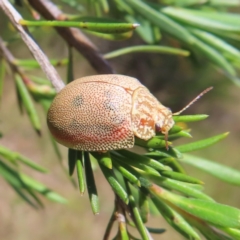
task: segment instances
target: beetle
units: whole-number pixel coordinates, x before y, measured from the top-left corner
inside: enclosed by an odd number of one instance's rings
[[[115,74],[102,75],[98,75],[83,77],[72,82],[65,86],[55,97],[49,109],[47,116],[47,122],[49,130],[57,142],[71,149],[87,151],[103,151],[130,148],[134,147],[134,136],[147,141],[155,136],[157,131],[165,135],[166,142],[167,142],[168,132],[174,124],[173,115],[170,109],[164,106],[150,93],[148,89],[135,78],[127,76]],[[174,114],[179,114],[188,107],[207,91],[206,90],[196,98],[182,110]]]

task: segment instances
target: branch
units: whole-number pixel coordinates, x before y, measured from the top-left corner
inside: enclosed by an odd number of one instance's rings
[[[58,92],[63,88],[65,84],[63,82],[53,66],[51,64],[46,56],[32,38],[28,34],[22,26],[18,23],[22,18],[21,16],[7,0],[0,0],[0,6],[8,17],[19,33],[22,39],[33,55],[35,59],[36,59],[43,71],[46,75],[48,79],[49,79],[56,90]]]
[[[109,64],[102,56],[99,52],[96,47],[79,29],[73,28],[66,28],[56,27],[56,29],[59,34],[69,45],[69,46],[73,47],[83,55],[97,72],[103,74],[113,73],[113,69],[111,68]],[[55,5],[51,1],[47,0],[28,0],[32,7],[42,15],[45,19],[50,20],[67,20],[67,16]]]

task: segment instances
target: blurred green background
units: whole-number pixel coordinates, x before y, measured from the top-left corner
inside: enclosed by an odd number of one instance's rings
[[[101,213],[94,217],[90,208],[87,194],[80,196],[78,189],[73,187],[60,165],[50,142],[44,114],[41,108],[37,106],[43,127],[42,137],[38,137],[32,128],[26,115],[21,115],[17,105],[14,83],[9,70],[4,85],[4,90],[0,108],[0,130],[4,136],[0,140],[0,144],[24,155],[50,170],[49,174],[42,174],[24,169],[29,175],[45,184],[69,200],[68,204],[64,205],[43,200],[45,207],[40,210],[35,210],[20,199],[4,180],[0,177],[0,190],[1,194],[0,209],[0,239],[11,240],[18,240],[33,239],[37,240],[64,239],[101,239],[103,235],[112,210],[113,195],[111,190],[98,168],[95,175],[98,190],[101,201]],[[194,55],[188,58],[159,54],[135,53],[108,60],[117,73],[136,77],[149,88],[152,93],[166,106],[170,107],[174,113],[184,106],[202,90],[209,86],[214,86],[213,90],[187,110],[185,114],[209,114],[209,118],[201,122],[191,124],[193,139],[201,139],[225,132],[230,131],[228,138],[213,146],[201,151],[193,152],[198,155],[240,170],[239,144],[240,140],[240,88],[235,85],[207,61],[194,59]],[[240,208],[240,192],[239,187],[230,186],[200,171],[186,166],[187,172],[194,177],[201,179],[205,182],[205,192],[221,203]],[[58,59],[67,57],[68,51],[66,45],[52,28],[41,28],[41,31],[34,31],[32,34],[48,57]],[[135,32],[132,38],[124,41],[112,42],[89,36],[98,47],[102,54],[121,47],[143,44]],[[84,58],[74,51],[74,77],[78,78],[96,73]],[[172,239],[179,240],[183,238],[166,224],[164,219],[154,216],[147,225],[155,227],[165,228],[168,230],[165,234],[153,237],[163,240]],[[9,47],[13,54],[22,59],[31,57],[21,40],[14,40]],[[2,12],[0,12],[0,28],[1,36],[8,39],[15,34]],[[63,157],[63,164],[67,168],[67,148],[60,147]],[[66,69],[62,67],[57,69],[64,80],[66,77]],[[44,76],[40,70],[35,70],[34,75]],[[163,39],[162,43],[167,43],[169,39]],[[178,43],[172,40],[174,45],[178,47]]]

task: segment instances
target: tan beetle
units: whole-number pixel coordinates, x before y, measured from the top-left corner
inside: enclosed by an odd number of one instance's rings
[[[47,115],[47,121],[49,129],[56,141],[65,146],[72,149],[88,151],[104,151],[117,149],[132,148],[134,145],[134,136],[144,140],[148,140],[154,136],[158,131],[164,134],[167,141],[168,132],[174,124],[171,110],[163,105],[150,93],[148,89],[144,86],[136,79],[128,76],[113,74],[107,75],[97,75],[80,78],[74,81],[69,84],[59,92],[53,101]],[[208,88],[183,109],[175,114],[179,114],[183,111],[211,88]]]

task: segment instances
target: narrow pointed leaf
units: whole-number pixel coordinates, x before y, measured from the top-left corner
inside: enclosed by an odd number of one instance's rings
[[[133,184],[135,184],[139,186],[140,184],[139,180],[138,179],[135,175],[131,173],[131,171],[129,167],[129,165],[125,164],[127,165],[121,164],[121,165],[116,161],[115,160],[113,164],[114,166],[122,175],[124,177]]]
[[[162,139],[158,137],[154,137],[146,141],[142,139],[135,137],[135,145],[142,146],[140,147],[148,148],[161,149],[166,147],[166,143],[165,140]],[[171,142],[168,142],[168,145],[171,145]]]
[[[169,134],[168,139],[169,140],[171,141],[181,138],[181,137],[192,138],[191,134],[188,132],[183,130],[179,132],[174,134]],[[164,136],[162,136],[162,139],[164,139]]]
[[[124,221],[120,221],[119,224],[119,233],[121,237],[121,240],[129,240],[129,237],[127,229],[126,222]]]
[[[169,131],[168,134],[171,135],[169,134],[174,134],[179,132],[183,130],[184,129],[180,126],[175,124]]]
[[[203,41],[207,43],[213,47],[217,49],[227,58],[231,59],[235,58],[239,59],[240,57],[240,51],[236,48],[220,38],[208,32],[193,28],[188,29],[196,36],[203,40]]]
[[[16,152],[10,150],[2,146],[0,146],[0,155],[1,155],[8,160],[15,163],[20,162],[31,168],[40,172],[44,172],[44,173],[48,172],[48,170],[37,164],[32,161],[26,157]]]
[[[127,192],[125,190],[118,181],[113,172],[111,169],[107,168],[99,162],[99,165],[105,177],[108,181],[114,192],[115,192],[127,205],[129,201]]]
[[[35,198],[33,198],[31,189],[27,186],[21,178],[18,172],[14,169],[9,166],[2,161],[0,159],[0,174],[13,188],[22,199],[32,206],[32,207],[37,208],[39,207],[39,203],[40,201],[35,202]],[[40,207],[42,206],[41,204]]]
[[[55,152],[60,162],[62,161],[62,156],[56,141],[55,140],[50,133],[49,131],[49,133],[50,139]],[[46,114],[50,106],[52,101],[49,99],[47,99],[41,98],[39,101],[43,108],[45,112]]]
[[[240,185],[240,171],[237,170],[221,164],[214,162],[208,160],[203,158],[193,156],[193,155],[184,154],[184,157],[181,159],[179,159],[181,162],[189,164],[202,170],[226,182],[237,185]]]
[[[71,149],[69,147],[68,152],[68,159],[69,175],[71,176],[73,175],[77,159],[77,150]]]
[[[102,33],[90,31],[84,30],[84,32],[88,32],[87,33],[100,38],[111,41],[118,41],[125,40],[131,38],[133,34],[132,31],[127,32],[123,33],[115,33],[109,34],[111,33],[105,34],[107,33]]]
[[[144,224],[145,223],[149,220],[148,219],[150,210],[149,209],[149,203],[146,193],[143,193],[141,190],[139,193],[139,201],[138,206],[139,204],[139,210],[141,218]]]
[[[28,176],[24,174],[20,174],[20,176],[23,181],[27,186],[36,191],[40,193],[48,199],[55,202],[61,203],[65,203],[68,201],[60,195],[50,189],[43,184]]]
[[[185,218],[191,225],[193,227],[199,231],[206,239],[207,240],[234,240],[229,238],[221,231],[220,231],[219,227],[212,227],[212,225],[208,224],[207,225],[205,221],[199,221],[199,218],[194,217],[191,215],[185,212],[178,209],[177,209]]]
[[[151,167],[146,165],[147,164],[140,163],[136,161],[131,159],[132,158],[126,158],[114,152],[112,154],[113,159],[117,161],[119,161],[120,165],[123,164],[127,163],[126,162],[130,165],[131,165],[135,168],[140,169],[142,171],[146,172],[146,173],[159,176],[160,175],[158,171]]]
[[[190,53],[188,51],[176,48],[162,46],[152,45],[141,45],[137,46],[133,46],[124,48],[105,54],[104,57],[106,59],[110,59],[116,57],[118,57],[122,55],[135,53],[138,52],[156,53],[169,54],[173,54],[185,56],[189,56]]]
[[[29,69],[40,68],[40,66],[38,62],[36,60],[32,59],[15,59],[14,64],[16,64],[18,66],[24,67],[24,69]],[[55,66],[56,67],[63,66],[67,65],[68,61],[68,58],[63,58],[65,59],[50,59],[51,64]],[[35,82],[41,84],[46,84],[51,85],[50,81],[39,77],[37,76],[31,76],[31,79]]]
[[[77,151],[77,159],[76,164],[77,170],[78,182],[80,194],[83,195],[85,191],[86,182],[85,181],[84,166],[85,162],[84,155],[82,151]]]
[[[153,228],[147,227],[147,228],[150,233],[157,234],[161,234],[167,231],[165,230],[167,229]]]
[[[32,124],[34,128],[37,132],[39,135],[40,133],[40,128],[41,130],[40,121],[37,112],[34,106],[33,102],[27,89],[19,75],[15,75],[16,84],[24,106],[27,111],[29,117]]]
[[[184,183],[185,182],[180,182],[175,180],[161,177],[153,176],[149,177],[150,180],[159,186],[161,186],[168,189],[174,190],[183,194],[186,196],[195,198],[200,199],[204,199],[202,200],[214,202],[214,200],[207,195],[202,192],[190,187],[189,185]]]
[[[205,18],[207,17],[202,17],[194,13],[199,12],[198,10],[192,10],[188,11],[188,10],[182,8],[166,7],[161,10],[162,12],[166,14],[170,17],[176,20],[181,22],[195,27],[198,28],[207,30],[211,32],[212,29],[229,32],[240,32],[240,26],[233,25],[226,22],[221,22],[211,19]]]
[[[236,228],[240,227],[239,217],[240,219],[240,210],[229,206],[217,203],[202,200],[198,199],[194,199],[186,198],[178,196],[179,197],[172,198],[172,202],[177,206],[187,212],[214,225],[222,227]]]
[[[222,232],[223,231],[232,237],[237,240],[238,239],[240,239],[240,229],[232,228],[221,228]]]
[[[160,40],[155,38],[154,29],[151,23],[145,18],[141,16],[137,15],[128,15],[124,18],[129,22],[138,22],[140,25],[140,27],[136,28],[136,32],[145,42],[149,44],[153,44]],[[159,28],[157,28],[159,32],[160,32]]]
[[[88,192],[91,205],[93,213],[96,214],[100,213],[99,212],[99,199],[95,182],[92,168],[90,159],[89,154],[88,152],[84,152],[85,171],[85,172],[87,187]]]
[[[188,176],[188,175],[177,172],[171,171],[161,171],[161,175],[164,177],[166,177],[176,180],[189,183],[196,184],[203,184],[203,182],[202,181],[190,176]]]
[[[156,151],[148,152],[144,155],[151,157],[155,159],[169,157],[178,158],[182,158],[182,156],[181,152],[180,152],[174,148],[171,148],[171,146],[168,150],[164,149],[161,149],[161,151]]]
[[[102,7],[104,12],[107,13],[109,12],[109,5],[107,0],[100,0],[100,3]]]
[[[68,46],[68,58],[67,73],[67,83],[69,83],[74,80],[73,67],[73,56],[72,47],[70,46]]]
[[[205,56],[217,66],[221,69],[224,70],[225,73],[230,76],[229,79],[233,81],[237,86],[240,86],[240,82],[237,78],[237,73],[232,64],[220,53],[214,48],[205,43],[201,40],[197,38],[196,37],[194,47],[192,47],[192,51],[197,50],[197,51]]]
[[[201,239],[199,235],[197,233],[191,226],[182,216],[156,197],[154,196],[153,195],[151,199],[159,211],[165,219],[175,230],[179,232],[188,239],[200,240]]]
[[[15,191],[21,198],[31,206],[36,209],[40,208],[39,207],[28,195],[24,189],[20,188],[18,188],[8,180],[6,178],[6,180]]]
[[[110,155],[109,152],[101,153],[92,152],[91,154],[98,160],[101,164],[110,169],[112,169],[112,160]]]
[[[199,114],[197,115],[177,115],[173,116],[173,120],[176,122],[191,122],[200,121],[205,119],[208,118],[208,115],[204,114]]]
[[[197,150],[204,148],[205,148],[214,144],[218,142],[227,137],[229,133],[227,132],[213,137],[207,138],[206,139],[195,142],[190,143],[182,145],[176,147],[176,149],[183,153],[188,152],[194,151]]]
[[[24,26],[42,26],[63,27],[74,27],[84,29],[101,33],[123,33],[134,30],[135,28],[139,26],[138,24],[134,23],[135,24],[129,23],[112,23],[92,22],[82,22],[62,21],[34,21],[20,20],[19,23]]]
[[[141,163],[145,164],[157,170],[163,170],[161,171],[167,170],[165,171],[172,170],[167,166],[166,166],[155,160],[142,155],[136,154],[136,153],[125,150],[119,150],[118,152],[125,157],[135,161]]]
[[[131,194],[129,197],[129,205],[130,205],[133,212],[134,218],[136,225],[137,228],[142,237],[143,240],[149,240],[148,234],[149,236],[149,234],[146,228],[143,223],[141,216],[137,207],[135,201],[134,197]]]
[[[193,37],[186,29],[176,22],[172,20],[172,19],[158,11],[158,10],[151,7],[146,3],[142,1],[136,0],[128,0],[128,4],[138,12],[144,17],[146,18],[154,24],[164,31],[181,40],[189,44],[190,44],[194,41]]]

